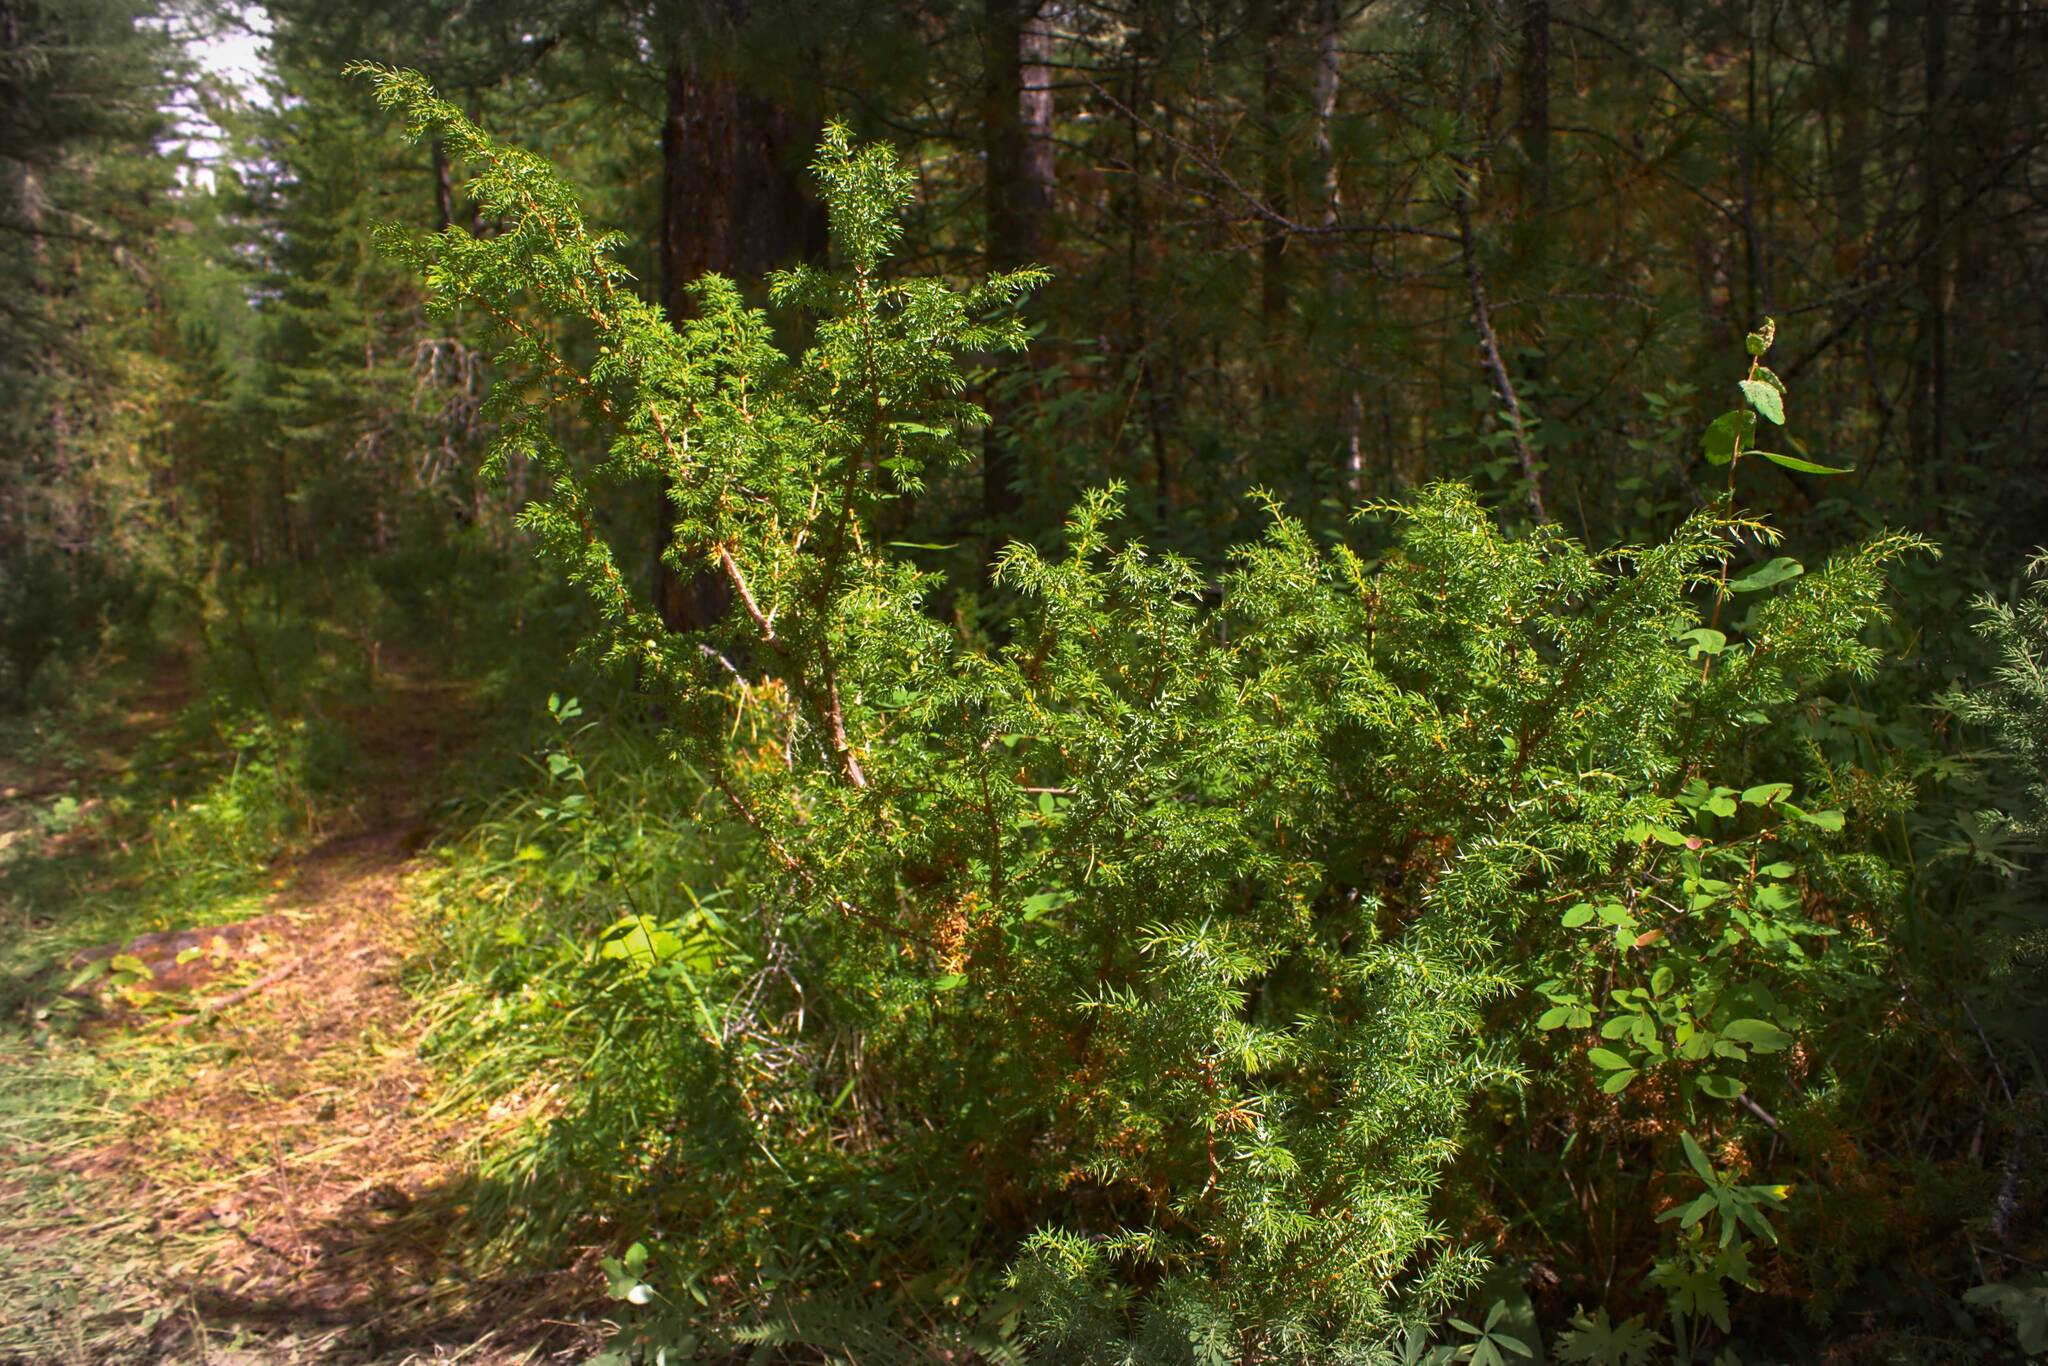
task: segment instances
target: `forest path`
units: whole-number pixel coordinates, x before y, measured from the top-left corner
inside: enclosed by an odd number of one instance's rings
[[[349,720],[369,764],[349,828],[268,868],[271,889],[257,913],[228,923],[149,933],[71,957],[121,964],[133,996],[102,990],[104,1009],[72,1032],[8,1030],[0,1039],[0,1362],[533,1362],[582,1358],[594,1335],[565,1319],[590,1297],[586,1275],[478,1270],[463,1238],[472,1159],[467,1122],[438,1103],[436,1073],[422,1055],[420,1005],[403,978],[428,926],[410,886],[430,830],[422,805],[430,777],[466,729],[454,691],[397,681],[395,704]]]

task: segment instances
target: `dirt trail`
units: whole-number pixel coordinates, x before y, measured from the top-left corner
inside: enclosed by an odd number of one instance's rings
[[[437,1110],[436,1077],[421,1056],[417,1004],[400,979],[424,929],[407,885],[429,831],[416,801],[455,724],[446,702],[423,694],[371,739],[380,757],[355,830],[271,869],[276,889],[259,915],[235,924],[142,937],[118,948],[150,965],[150,987],[185,1007],[167,1022],[162,1012],[110,1019],[70,1046],[150,1080],[142,1099],[109,1094],[97,1102],[119,1116],[53,1133],[29,1116],[0,1128],[0,1153],[21,1175],[0,1185],[0,1362],[359,1362],[580,1360],[595,1339],[571,1311],[589,1303],[588,1273],[477,1274],[462,1236],[471,1157],[463,1122]],[[39,1049],[0,1058],[0,1072],[56,1066]]]

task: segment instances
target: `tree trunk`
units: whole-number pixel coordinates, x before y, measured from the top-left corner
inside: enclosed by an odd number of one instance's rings
[[[661,304],[671,320],[680,321],[693,312],[687,286],[706,273],[720,273],[750,285],[769,271],[823,256],[828,248],[827,219],[803,169],[817,142],[820,126],[769,95],[747,89],[714,59],[717,40],[731,38],[748,19],[747,0],[702,0],[682,50],[668,64],[662,137]],[[729,590],[718,574],[690,568],[710,547],[674,546],[675,512],[664,491],[656,500],[654,533],[654,597],[657,610],[670,629],[701,629],[723,616],[730,605]],[[682,569],[669,562],[671,551],[682,561]]]
[[[1050,0],[986,0],[984,108],[986,259],[991,272],[1036,264],[1042,251],[1044,225],[1052,212],[1055,187]],[[991,551],[1015,519],[1019,507],[1017,450],[1012,431],[1014,411],[995,391],[983,396],[991,420],[983,438],[982,502]]]
[[[1482,361],[1508,416],[1511,435],[1521,469],[1528,484],[1526,498],[1534,520],[1539,523],[1548,521],[1539,468],[1528,440],[1523,410],[1493,325],[1470,214],[1468,194],[1460,188],[1454,200],[1461,256],[1471,309],[1471,319],[1480,346]]]
[[[437,137],[431,140],[431,156],[434,181],[437,228],[445,231],[454,221],[455,210],[451,168],[443,140]]]
[[[1521,104],[1517,133],[1525,165],[1524,214],[1546,225],[1551,202],[1551,173],[1550,102],[1551,68],[1550,44],[1551,0],[1522,0],[1520,12],[1521,40],[1519,80]],[[1547,381],[1547,356],[1543,349],[1544,314],[1539,306],[1530,308],[1530,329],[1533,336],[1533,353],[1526,363],[1525,374],[1538,387]]]
[[[1314,18],[1317,38],[1313,92],[1315,149],[1322,168],[1321,226],[1334,227],[1341,217],[1342,199],[1340,168],[1335,149],[1333,128],[1341,87],[1342,0],[1317,0]],[[1351,329],[1346,327],[1343,353],[1345,384],[1342,425],[1343,441],[1339,475],[1341,488],[1352,501],[1363,500],[1365,486],[1362,438],[1364,412],[1357,374],[1358,347]],[[1347,287],[1347,276],[1333,254],[1325,270],[1326,307],[1336,308]]]
[[[1522,0],[1520,16],[1521,25],[1520,82],[1522,101],[1518,133],[1527,168],[1529,210],[1540,215],[1548,212],[1550,188],[1550,93],[1551,77],[1550,38],[1551,0]]]
[[[1948,253],[1944,173],[1946,160],[1956,154],[1947,135],[1946,68],[1948,30],[1945,0],[1928,0],[1923,17],[1925,104],[1921,163],[1922,193],[1919,289],[1923,297],[1922,343],[1927,377],[1920,396],[1923,411],[1916,424],[1922,432],[1923,474],[1930,476],[1935,489],[1945,491],[1947,472],[1945,466],[1948,347],[1947,325]]]
[[[1252,6],[1252,36],[1259,49],[1261,84],[1261,194],[1266,206],[1284,219],[1290,210],[1288,151],[1283,125],[1288,109],[1286,40],[1292,27],[1292,5],[1285,0],[1262,0]],[[1283,368],[1278,357],[1284,343],[1289,301],[1285,254],[1289,235],[1279,224],[1267,223],[1262,237],[1260,258],[1262,343],[1266,354],[1262,367],[1262,386],[1269,401],[1276,398],[1277,380]]]

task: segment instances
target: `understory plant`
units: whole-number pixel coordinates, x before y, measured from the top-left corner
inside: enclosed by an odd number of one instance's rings
[[[1052,1362],[1386,1360],[1467,1299],[1487,1251],[1443,1218],[1437,1191],[1476,1097],[1521,1085],[1531,1052],[1501,1018],[1523,1011],[1573,1041],[1545,1063],[1725,1110],[1826,991],[1771,975],[1839,930],[1803,914],[1799,850],[1841,824],[1781,781],[1747,782],[1756,735],[1818,678],[1872,664],[1859,633],[1882,613],[1883,566],[1913,542],[1884,536],[1805,574],[1749,564],[1773,533],[1716,497],[1660,542],[1593,552],[1551,525],[1509,537],[1467,488],[1446,483],[1359,512],[1381,552],[1319,542],[1279,504],[1216,576],[1127,535],[1117,487],[1083,498],[1057,551],[1011,544],[994,573],[1024,606],[991,646],[965,638],[927,605],[943,586],[877,531],[889,506],[965,460],[983,415],[966,397],[960,357],[1021,348],[1018,302],[1042,275],[1019,270],[967,287],[889,269],[912,178],[889,151],[829,129],[814,166],[832,220],[834,265],[773,275],[772,304],[806,319],[809,344],[792,356],[731,281],[705,276],[680,324],[646,301],[545,163],[494,142],[412,73],[364,68],[411,129],[477,170],[471,193],[496,232],[385,238],[430,284],[437,307],[484,314],[505,346],[494,463],[521,456],[547,475],[521,522],[598,610],[592,652],[637,679],[665,718],[664,751],[754,843],[756,873],[720,909],[712,938],[619,911],[603,962],[674,1000],[672,1112],[648,1114],[642,1142],[612,1156],[616,1182],[662,1189],[668,1284],[694,1334],[837,1295],[958,1306],[962,1268],[999,1268],[1016,1298],[994,1316]],[[672,630],[647,606],[604,531],[603,489],[653,482],[674,506],[670,564],[718,580],[730,610],[701,630]],[[604,436],[594,457],[557,439],[567,416]]]

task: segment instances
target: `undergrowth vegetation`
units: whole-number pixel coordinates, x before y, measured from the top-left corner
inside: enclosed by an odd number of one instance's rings
[[[147,619],[107,625],[67,663],[62,704],[33,705],[4,719],[9,745],[45,796],[17,794],[0,856],[0,890],[18,924],[6,942],[8,991],[61,1014],[79,1007],[67,965],[80,950],[156,933],[227,922],[254,912],[280,860],[362,826],[375,774],[407,759],[384,748],[421,700],[403,691],[408,658],[444,668],[455,647],[436,660],[430,609],[381,594],[371,575],[255,574],[223,568],[180,596],[159,585]],[[491,687],[490,656],[471,653],[481,688]]]
[[[1943,874],[1916,825],[1957,816],[1983,779],[1910,728],[1881,736],[1864,694],[1911,689],[1913,639],[1889,625],[1887,574],[1926,572],[1931,546],[1885,531],[1808,564],[1739,501],[1763,461],[1815,476],[1839,471],[1759,443],[1789,420],[1769,323],[1750,336],[1738,407],[1709,427],[1703,450],[1728,483],[1662,539],[1595,552],[1548,524],[1510,534],[1457,483],[1360,509],[1352,538],[1326,541],[1268,499],[1264,533],[1213,572],[1136,539],[1115,486],[1083,499],[1056,549],[1011,544],[993,572],[1015,615],[985,631],[932,610],[951,588],[887,540],[887,512],[969,457],[961,355],[1018,350],[1030,269],[965,289],[889,267],[911,179],[890,152],[830,129],[816,164],[840,266],[775,275],[772,302],[807,322],[795,356],[731,282],[706,276],[679,327],[638,296],[568,189],[538,158],[497,144],[410,73],[371,70],[380,97],[467,166],[493,235],[387,236],[447,309],[482,313],[506,347],[494,463],[546,471],[521,519],[559,575],[589,598],[587,654],[648,698],[655,721],[553,695],[534,773],[444,851],[433,889],[448,923],[433,1040],[469,1095],[511,1118],[487,1159],[494,1225],[528,1243],[598,1220],[620,1243],[611,1288],[634,1318],[614,1359],[777,1348],[870,1360],[951,1352],[1075,1362],[1500,1361],[1538,1351],[1537,1295],[1564,1361],[1749,1360],[1828,1333],[1890,1283],[1885,1349],[1928,1360],[2034,1330],[2035,1283],[1987,1272],[1977,1232],[2010,1267],[2040,1066],[2022,1040],[1974,1025],[1972,952],[2003,873],[1982,842],[1948,842]],[[728,611],[700,630],[672,630],[638,598],[596,511],[603,487],[652,479],[673,505],[672,568],[720,580]],[[2027,755],[2030,655],[2011,639],[2005,700],[1962,707]],[[564,412],[608,435],[595,464],[556,444]],[[1991,1125],[2012,1157],[1996,1190],[1969,1159]],[[1969,815],[1964,833],[2027,829]]]
[[[2038,7],[1923,0],[1093,0],[378,3],[0,0],[0,408],[0,1360],[812,1363],[2001,1366],[2048,1357],[2048,444],[2043,446],[2048,26]]]

